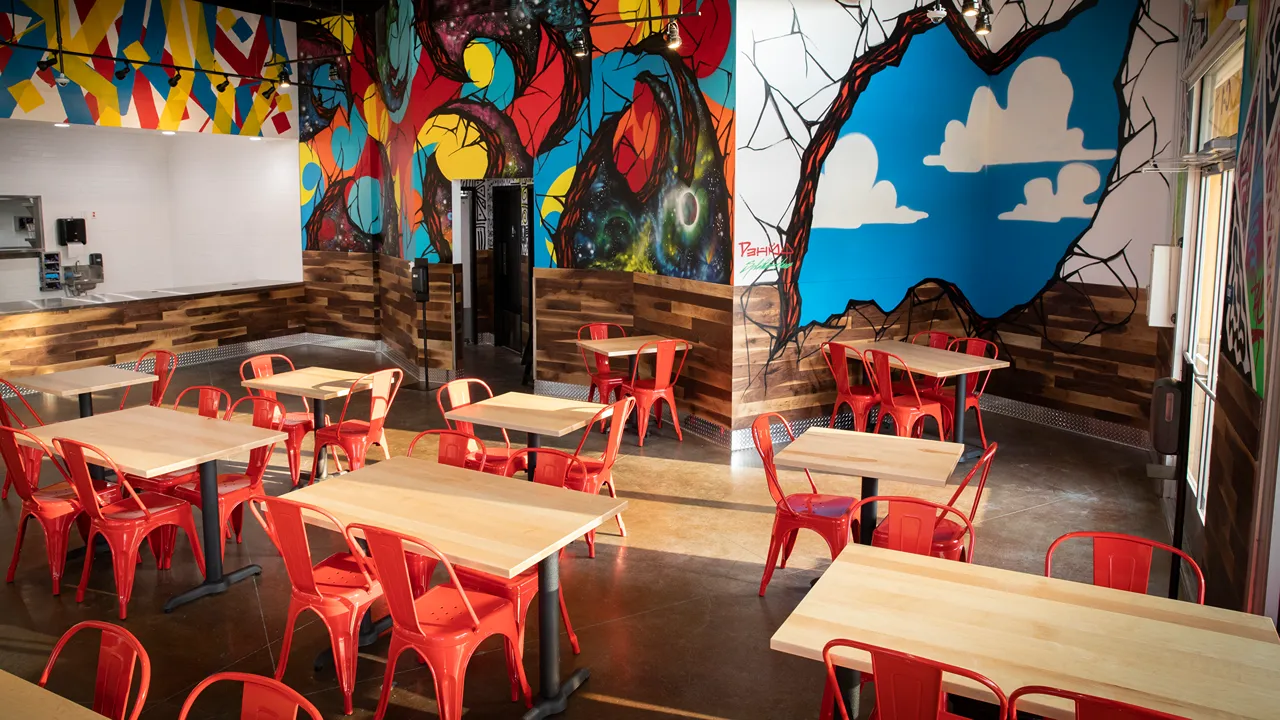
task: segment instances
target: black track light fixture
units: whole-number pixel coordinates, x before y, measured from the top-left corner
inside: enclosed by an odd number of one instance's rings
[[[963,0],[961,7],[962,14],[966,17],[976,17],[982,10],[982,0]]]
[[[119,69],[115,71],[114,75],[117,80],[124,80],[128,75],[132,68],[130,64],[124,62]]]
[[[181,80],[181,71],[176,69],[174,73],[168,80],[168,85],[172,88],[177,87]]]
[[[664,35],[667,47],[672,50],[676,50],[681,46],[682,42],[679,31],[679,27],[676,21],[673,19],[668,22]]]
[[[580,32],[573,42],[572,45],[572,51],[574,56],[580,58],[587,57],[589,53],[585,37],[585,32]]]
[[[281,90],[287,90],[292,86],[290,73],[286,65],[279,75],[278,85]]]
[[[216,89],[219,93],[224,92],[229,88],[230,82],[228,77],[224,76],[222,82],[217,85]]]
[[[985,10],[979,14],[975,26],[975,34],[982,36],[988,35],[991,31],[991,20],[990,13]]]
[[[48,56],[42,59],[37,62],[37,67],[39,71],[46,71],[55,65],[57,61],[57,57],[54,53],[50,53]]]
[[[268,85],[262,92],[262,97],[265,99],[270,99],[274,93],[275,89],[274,85]]]

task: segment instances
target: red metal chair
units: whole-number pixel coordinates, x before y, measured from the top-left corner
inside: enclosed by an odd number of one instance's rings
[[[667,402],[678,441],[683,441],[675,401],[675,387],[691,349],[691,343],[671,338],[645,343],[640,349],[633,364],[631,379],[621,387],[623,395],[635,397],[638,411],[637,415],[639,438],[638,444],[642,447],[647,430],[650,413],[656,411],[658,428],[662,427],[662,414],[660,402]],[[641,360],[650,349],[654,350],[655,363],[653,378],[638,378]],[[675,363],[675,356],[682,342],[685,346],[678,367]]]
[[[763,597],[776,565],[785,568],[787,560],[793,550],[799,529],[808,529],[817,532],[827,542],[833,561],[849,542],[854,508],[857,504],[856,498],[843,496],[820,494],[808,470],[805,474],[812,492],[785,494],[780,482],[774,460],[772,421],[776,419],[782,426],[789,441],[794,441],[795,437],[788,422],[778,413],[768,413],[758,417],[752,424],[752,435],[757,450],[761,458],[770,494],[777,505],[769,549],[759,593]]]
[[[443,464],[461,468],[482,471],[486,465],[487,453],[484,443],[474,436],[467,433],[454,430],[426,430],[415,436],[410,443],[406,455],[412,457],[415,448],[419,441],[428,436],[434,436],[438,438],[437,462]]]
[[[477,401],[493,397],[492,389],[481,379],[465,378],[448,382],[437,391],[437,404],[442,416],[450,409],[462,407],[473,402],[473,391],[484,393]],[[501,429],[504,447],[488,447],[483,467],[484,472],[501,475],[505,473],[507,462],[515,453],[506,430]],[[475,429],[473,423],[462,421],[451,421],[446,418],[446,425],[452,430],[475,436]]]
[[[510,602],[515,614],[519,643],[523,647],[529,607],[538,590],[538,569],[534,567],[510,579],[459,566],[456,570],[457,578],[468,592],[478,592],[502,598]],[[519,450],[508,464],[507,476],[511,477],[527,466],[528,455],[533,454],[536,459],[535,482],[549,486],[566,488],[565,481],[571,473],[583,470],[581,461],[565,452],[548,448]],[[558,599],[562,619],[574,654],[580,654],[580,644],[571,623],[564,597],[562,579],[562,590]],[[517,699],[513,688],[513,701]]]
[[[183,390],[176,399],[173,408],[179,410],[185,396],[193,391],[197,391],[197,414],[202,417],[214,419],[220,418],[231,405],[231,395],[223,389],[212,386],[192,386]],[[137,490],[167,494],[180,485],[198,480],[198,468],[191,467],[150,478],[144,478],[132,475],[125,476],[129,483]]]
[[[476,648],[490,636],[501,635],[504,639],[511,682],[530,704],[531,693],[523,667],[523,651],[511,603],[500,597],[468,590],[462,586],[452,563],[429,543],[403,534],[365,524],[352,524],[346,529],[349,539],[360,533],[368,544],[390,611],[393,623],[385,674],[375,718],[381,720],[385,716],[398,659],[407,650],[413,650],[431,667],[440,720],[458,720],[461,716],[466,667]],[[449,580],[414,598],[406,558],[406,543],[416,553],[432,556],[444,567]]]
[[[54,446],[67,465],[78,499],[89,519],[86,547],[92,548],[95,537],[102,534],[111,549],[120,619],[126,619],[128,602],[131,595],[139,548],[144,538],[149,541],[159,569],[169,569],[176,542],[176,529],[181,529],[186,533],[201,574],[206,570],[190,506],[179,499],[151,492],[136,493],[116,464],[99,448],[65,438],[54,438]],[[122,490],[128,496],[110,503],[98,495],[90,475],[86,452],[100,458],[107,468],[115,472]],[[82,577],[77,593],[77,602],[83,602],[95,552],[88,551],[85,555]]]
[[[300,481],[302,444],[306,435],[314,431],[314,417],[307,398],[302,398],[305,412],[285,412],[283,419],[283,430],[287,435],[286,448],[293,488],[297,487]],[[290,358],[281,354],[265,354],[252,357],[244,361],[239,368],[242,381],[250,379],[246,374],[246,367],[252,372],[254,378],[262,378],[274,375],[274,361],[278,359],[284,362],[292,372],[296,369]],[[277,394],[273,391],[262,390],[252,391],[258,395],[278,400]]]
[[[178,720],[186,720],[197,698],[208,686],[221,681],[239,682],[243,684],[240,715],[241,720],[295,720],[300,709],[312,720],[323,720],[322,716],[312,703],[295,690],[276,680],[256,675],[234,672],[224,672],[210,676],[198,684],[189,695],[180,712]]]
[[[165,350],[153,350],[143,353],[135,363],[134,371],[143,372],[143,363],[149,357],[153,358],[153,372],[158,378],[157,382],[151,384],[151,396],[149,402],[151,406],[162,407],[163,399],[178,363],[176,354]],[[130,387],[125,387],[119,410],[123,410],[126,405]]]
[[[931,555],[946,559],[965,561],[965,549],[963,541],[966,530],[964,526],[943,515],[935,524]],[[979,502],[985,486],[991,463],[998,446],[994,442],[984,452],[982,456],[969,472],[953,494],[947,505],[956,509],[961,495],[977,476],[978,480],[972,503],[966,515],[971,525],[974,521]],[[879,524],[873,534],[873,546],[886,547],[888,542],[889,524],[887,520]]]
[[[1009,718],[1016,718],[1018,701],[1029,695],[1045,695],[1075,701],[1075,719],[1080,720],[1189,720],[1184,717],[1104,698],[1043,686],[1027,686],[1015,690],[1009,697]]]
[[[1197,581],[1197,603],[1204,604],[1205,594],[1205,583],[1203,573],[1195,561],[1184,551],[1163,543],[1132,535],[1107,532],[1071,532],[1056,539],[1050,546],[1046,554],[1045,565],[1045,576],[1051,577],[1053,554],[1064,541],[1075,538],[1089,538],[1093,540],[1093,585],[1146,594],[1149,581],[1153,550],[1158,548],[1178,556],[1186,566],[1190,567]]]
[[[24,430],[30,427],[7,403],[4,399],[0,396],[0,426]],[[44,423],[23,396],[20,390],[8,381],[0,378],[0,394],[7,390],[12,393],[26,409],[30,415],[35,426],[42,426]],[[21,451],[27,460],[36,462],[37,466],[34,470],[38,478],[39,472],[38,464],[42,461],[44,455],[39,448],[21,446]],[[0,490],[0,499],[7,499],[9,490],[15,479],[13,473],[7,473],[3,486]]]
[[[585,348],[578,347],[590,379],[587,401],[594,401],[597,394],[601,403],[610,402],[616,393],[618,398],[622,398],[622,387],[626,380],[625,376],[613,372],[610,366],[610,357],[600,353],[591,353],[590,359]],[[584,330],[591,340],[601,340],[609,338],[610,328],[616,328],[622,338],[627,336],[625,328],[620,325],[612,323],[591,323],[578,328],[577,340],[584,340]]]
[[[854,430],[865,431],[870,411],[880,403],[879,395],[872,384],[871,373],[862,354],[856,350],[837,342],[826,342],[821,345],[820,351],[835,381],[837,394],[830,421],[828,427],[834,427],[841,407],[847,404],[853,416]],[[863,366],[868,381],[867,385],[851,385],[848,364],[850,351]]]
[[[947,332],[928,330],[916,333],[910,340],[910,344],[923,345],[931,348],[946,350],[955,338]],[[942,384],[942,379],[922,377],[913,381],[922,395],[929,394],[936,391]],[[912,391],[912,385],[905,379],[899,379],[893,383],[893,393],[900,395],[910,395]]]
[[[965,406],[966,412],[971,409],[975,412],[980,438],[985,449],[988,445],[985,435],[980,406],[980,402],[991,373],[987,371],[966,374],[966,392]],[[954,423],[955,391],[954,387],[945,387],[940,384],[930,389],[922,389],[922,393],[928,398],[937,400],[942,405],[945,432],[950,437]],[[970,355],[994,359],[998,358],[998,346],[991,342],[978,338],[956,338],[947,348],[952,351],[966,353]]]
[[[303,611],[312,610],[328,629],[339,684],[344,696],[344,710],[349,715],[352,711],[352,695],[355,682],[361,617],[384,592],[366,557],[351,539],[342,523],[325,510],[281,497],[257,495],[249,500],[250,509],[281,555],[292,589],[279,661],[274,679],[283,680],[297,619]],[[303,512],[325,519],[347,541],[347,551],[336,553],[313,565]]]
[[[245,473],[220,473],[217,478],[217,495],[219,522],[224,531],[221,536],[221,554],[225,557],[226,539],[233,533],[238,545],[242,540],[244,505],[250,498],[263,492],[263,478],[275,449],[274,445],[251,449]],[[239,407],[245,403],[252,404],[253,426],[274,431],[282,431],[283,406],[279,401],[257,395],[248,395],[237,400],[225,413],[224,420],[230,421]],[[170,494],[189,503],[196,508],[202,508],[203,499],[198,478],[193,481],[174,487]]]
[[[369,445],[377,443],[385,443],[385,420],[403,379],[403,371],[397,368],[376,371],[353,382],[351,393],[347,395],[338,424],[316,429],[312,471],[308,485],[317,477],[319,461],[325,448],[331,446],[338,446],[348,458],[349,469],[353,471],[364,467]],[[357,387],[369,383],[370,401],[369,420],[348,419],[347,414],[351,400],[357,393]]]
[[[617,497],[612,474],[613,466],[619,454],[625,430],[625,425],[635,406],[635,398],[622,398],[596,414],[588,425],[575,452],[586,468],[585,476],[571,474],[566,485],[572,489],[593,494],[599,493],[602,488],[607,488],[611,498]],[[583,450],[593,428],[598,422],[603,426],[608,423],[609,432],[604,450],[598,458],[583,457]],[[589,557],[594,558],[594,530],[588,534]],[[620,534],[626,538],[626,529],[621,513],[616,518]]]
[[[924,399],[916,388],[912,375],[908,371],[904,381],[910,385],[911,393],[899,395],[894,392],[883,392],[883,388],[893,388],[891,361],[896,361],[903,367],[908,367],[899,356],[872,349],[864,354],[872,369],[874,377],[873,386],[880,389],[880,414],[875,432],[879,432],[885,418],[892,418],[896,434],[903,437],[921,437],[923,433],[923,420],[928,417],[935,419],[940,435],[944,432],[942,407],[939,401]]]
[[[997,699],[999,708],[994,717],[1004,720],[1010,704],[1004,693],[993,681],[971,670],[905,653],[849,639],[833,639],[823,649],[826,677],[820,719],[831,720],[837,707],[842,720],[851,720],[843,703],[835,702],[840,692],[831,652],[836,648],[849,648],[870,653],[875,685],[875,710],[870,717],[874,720],[959,720],[960,716],[946,712],[946,694],[943,689],[943,673],[966,678],[987,688]]]
[[[950,552],[962,561],[971,563],[975,538],[974,528],[968,517],[954,507],[914,497],[900,496],[874,496],[858,501],[851,510],[856,515],[865,504],[873,502],[884,502],[888,508],[886,519],[877,526],[877,532],[882,527],[886,527],[886,532],[873,534],[873,546],[926,556],[934,554],[935,540],[938,524],[949,515],[954,515],[958,520],[960,531],[957,541],[959,547]],[[961,542],[967,534],[968,542]]]
[[[65,566],[70,526],[78,521],[82,537],[87,537],[88,521],[81,515],[84,511],[66,472],[60,464],[53,459],[52,451],[37,438],[26,431],[0,426],[0,455],[22,503],[13,555],[6,579],[8,583],[13,583],[28,519],[35,518],[43,531],[54,596],[60,595],[60,582]],[[47,455],[66,481],[44,488],[39,487],[39,469],[42,461]],[[120,501],[121,491],[118,486],[99,481],[93,481],[94,490],[104,502],[112,503]],[[17,444],[19,434],[36,445],[37,459],[33,462],[29,456],[30,447]]]
[[[56,643],[38,682],[39,687],[46,687],[51,672],[61,652],[70,639],[82,630],[96,629],[101,631],[92,711],[113,720],[137,720],[144,706],[149,688],[151,669],[148,654],[135,636],[120,626],[100,621],[83,621],[71,627]],[[140,671],[137,695],[130,712],[129,697],[135,671]],[[30,716],[15,709],[19,716]]]

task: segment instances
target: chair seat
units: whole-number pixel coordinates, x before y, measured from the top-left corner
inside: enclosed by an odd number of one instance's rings
[[[47,515],[56,513],[60,514],[74,511],[79,513],[80,505],[77,494],[69,482],[64,481],[41,488],[33,493],[33,498],[41,506],[43,514]],[[122,490],[118,485],[108,484],[102,481],[92,481],[95,491],[105,504],[112,504],[120,501],[122,497]]]
[[[218,476],[217,483],[217,491],[220,496],[246,490],[254,485],[253,480],[246,475],[240,474],[223,474]],[[202,498],[199,481],[195,481],[174,487],[169,493],[174,497],[199,506]]]
[[[922,396],[924,396],[931,400],[938,402],[945,408],[953,408],[955,403],[955,388],[944,386],[936,390],[932,390],[927,393],[922,392]],[[977,396],[969,392],[967,398],[967,402],[972,403],[977,402]]]
[[[934,409],[941,410],[941,403],[937,400],[922,394],[919,401],[910,395],[904,396],[895,395],[893,398],[893,407],[883,406],[886,412],[894,410],[913,410],[921,412],[926,412]]]
[[[112,522],[145,522],[147,517],[131,496],[101,508],[101,511],[106,520]],[[181,499],[158,493],[145,491],[138,494],[138,498],[153,516],[157,513],[177,509],[188,508],[187,502]]]
[[[433,587],[415,600],[419,624],[427,638],[427,644],[457,644],[473,635],[472,621],[457,589],[451,582]],[[482,626],[490,618],[500,613],[511,613],[511,605],[506,599],[478,591],[467,591],[467,597]]]
[[[331,425],[316,430],[317,435],[333,438],[341,436],[347,436],[356,437],[368,435],[370,427],[368,421],[358,420],[347,420],[337,425]]]
[[[313,571],[317,588],[322,596],[337,596],[350,600],[356,600],[362,597],[381,595],[381,586],[375,579],[372,588],[365,588],[365,578],[356,559],[350,553],[338,552],[324,559],[314,566]]]
[[[966,529],[958,523],[952,520],[944,518],[938,520],[934,529],[932,545],[932,552],[935,553],[955,549],[962,545]],[[873,545],[880,546],[888,540],[889,522],[886,518],[876,528],[873,535]]]
[[[835,519],[848,516],[851,508],[857,502],[856,498],[844,496],[819,494],[794,494],[786,497],[785,502],[791,510],[802,515]]]
[[[284,417],[283,422],[286,427],[291,426],[303,426],[309,429],[313,428],[314,424],[314,418],[312,414],[307,412],[287,412]]]
[[[531,585],[530,590],[536,592],[538,571],[536,566],[525,571],[512,578],[506,578],[492,574],[455,565],[455,571],[462,585],[470,593],[474,590],[485,593],[496,594],[495,590],[499,592],[506,590],[525,589],[525,585]]]

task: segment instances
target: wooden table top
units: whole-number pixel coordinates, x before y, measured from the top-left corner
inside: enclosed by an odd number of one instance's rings
[[[345,524],[361,522],[403,532],[431,543],[456,564],[511,579],[626,509],[626,501],[458,468],[416,458],[398,457],[288,493],[284,497],[324,508]],[[322,518],[314,518],[317,525],[327,525]]]
[[[574,341],[581,347],[588,351],[611,357],[621,357],[638,355],[642,346],[648,343],[669,339],[678,339],[677,350],[687,350],[692,346],[684,340],[657,335],[643,335],[629,337],[620,337],[597,340],[586,339]],[[647,348],[646,353],[657,353],[656,348]]]
[[[242,381],[242,386],[249,389],[272,391],[287,395],[323,400],[336,399],[350,394],[352,384],[363,376],[363,373],[339,370],[320,367],[309,367],[261,378],[255,378]]]
[[[148,405],[30,428],[29,432],[53,449],[53,438],[63,437],[93,445],[104,451],[126,473],[148,478],[191,467],[206,461],[231,457],[252,449],[285,441],[286,434],[245,424],[203,417],[188,413]],[[19,442],[31,443],[19,435]]]
[[[155,374],[143,373],[111,366],[98,366],[30,376],[7,378],[12,383],[29,389],[63,398],[74,397],[82,394],[156,382],[158,378]]]
[[[551,436],[560,437],[585,427],[597,413],[608,406],[597,403],[516,392],[509,392],[490,398],[450,410],[444,414],[448,420],[468,422],[479,425]]]
[[[776,454],[775,465],[782,467],[881,479],[941,487],[945,485],[960,460],[965,447],[956,443],[836,429],[815,427],[804,431],[799,437]]]
[[[831,638],[853,639],[971,669],[992,679],[1007,694],[1032,683],[1063,688],[1148,707],[1188,718],[1274,718],[1280,705],[1280,644],[1269,618],[1086,584],[853,544],[843,551],[770,640],[773,650],[821,661],[821,649]],[[1032,697],[1018,709],[1059,718],[1075,717],[1071,708],[1052,699]],[[945,690],[980,700],[995,699],[970,681],[945,675]],[[839,665],[861,670],[871,669],[867,653],[845,649],[832,654]]]
[[[869,349],[881,350],[895,355],[905,362],[906,366],[893,362],[894,367],[908,369],[913,373],[927,377],[946,378],[976,372],[1006,368],[1010,362],[989,358],[893,340],[868,340],[842,343],[863,352]]]
[[[102,720],[102,716],[68,699],[0,669],[0,697],[4,697],[4,706],[8,708],[5,714],[10,717],[25,718],[40,718],[44,720]]]

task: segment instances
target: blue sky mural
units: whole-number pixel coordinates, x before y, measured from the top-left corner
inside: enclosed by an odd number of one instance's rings
[[[943,25],[914,37],[900,65],[879,72],[864,91],[826,161],[815,204],[813,228],[799,283],[803,304],[800,322],[821,321],[844,311],[850,301],[873,301],[884,309],[895,307],[912,287],[931,277],[956,284],[978,314],[992,319],[1033,298],[1054,275],[1060,261],[1090,223],[1116,158],[1122,110],[1114,81],[1124,62],[1139,0],[1109,0],[1078,15],[1069,25],[1038,40],[1014,66],[990,77],[973,64]]]

